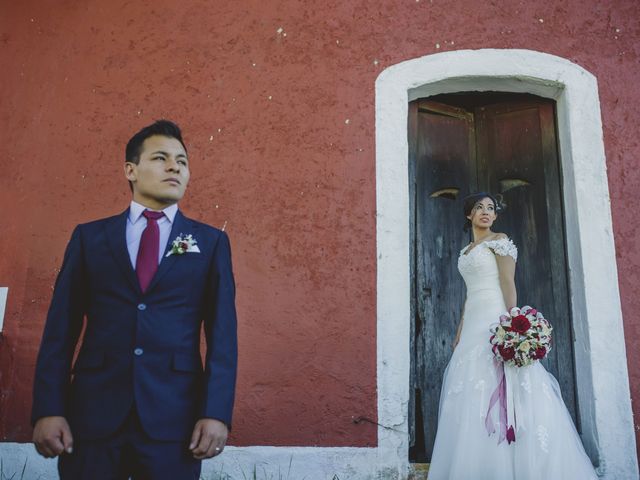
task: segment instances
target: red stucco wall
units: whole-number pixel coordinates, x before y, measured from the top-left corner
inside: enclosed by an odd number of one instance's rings
[[[128,205],[129,191],[121,172],[125,142],[136,129],[160,117],[172,118],[185,129],[194,176],[182,208],[192,217],[226,228],[232,240],[239,295],[241,358],[235,426],[231,440],[235,445],[376,445],[376,428],[369,423],[352,424],[352,416],[376,417],[376,358],[374,81],[383,68],[407,59],[446,50],[476,48],[525,48],[565,57],[592,72],[599,82],[630,376],[636,414],[640,416],[640,233],[637,219],[640,170],[638,61],[640,48],[640,4],[636,1],[531,1],[487,2],[428,0],[364,1],[249,1],[159,0],[64,2],[23,1],[0,4],[0,122],[3,140],[0,144],[0,285],[10,287],[4,333],[0,341],[0,438],[19,442],[30,438],[28,418],[34,361],[57,267],[74,224],[122,211]]]

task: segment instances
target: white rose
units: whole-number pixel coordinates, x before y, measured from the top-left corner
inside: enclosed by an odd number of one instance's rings
[[[526,340],[520,344],[519,349],[520,350],[524,352],[525,352],[529,351],[531,347],[529,342],[530,341]]]

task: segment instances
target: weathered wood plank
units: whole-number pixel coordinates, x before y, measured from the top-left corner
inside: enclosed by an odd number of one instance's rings
[[[566,236],[564,230],[564,212],[562,196],[560,164],[558,154],[555,119],[555,108],[551,103],[540,106],[540,122],[542,137],[542,146],[545,183],[547,187],[546,194],[546,206],[548,214],[548,226],[550,246],[551,293],[553,309],[547,314],[555,329],[555,336],[560,341],[556,344],[557,370],[556,377],[559,382],[564,400],[574,420],[579,432],[581,429],[575,384],[575,374],[574,335],[569,293],[568,263],[566,253]]]
[[[473,133],[473,118],[471,114],[458,108],[447,109],[442,106],[420,102],[418,114],[418,136],[416,144],[416,283],[415,295],[417,312],[416,321],[416,386],[420,393],[420,405],[423,421],[424,448],[425,460],[430,460],[437,427],[438,407],[443,374],[452,352],[452,344],[459,321],[465,293],[463,281],[457,271],[457,256],[465,241],[461,236],[462,219],[461,195],[468,193],[473,162],[471,158],[475,150],[469,146]],[[433,195],[445,189],[460,194]]]
[[[416,371],[416,340],[415,336],[416,318],[417,313],[416,306],[416,297],[415,293],[416,287],[415,257],[416,231],[415,233],[416,223],[416,176],[415,172],[416,168],[416,145],[418,133],[417,126],[418,107],[416,102],[409,103],[408,126],[409,154],[409,176],[410,220],[410,257],[412,260],[410,263],[410,273],[411,277],[410,284],[411,297],[410,304],[410,314],[412,319],[410,333],[410,353],[411,357],[410,376],[410,382],[409,413],[408,417],[409,427],[409,442],[410,448],[415,447],[416,441],[416,382],[417,378]]]

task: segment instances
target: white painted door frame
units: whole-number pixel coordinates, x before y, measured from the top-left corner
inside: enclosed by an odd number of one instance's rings
[[[418,98],[461,91],[495,91],[529,93],[556,100],[569,268],[570,293],[575,335],[576,377],[584,444],[602,477],[609,479],[638,478],[638,470],[618,282],[597,82],[592,74],[565,59],[535,51],[485,49],[444,52],[407,61],[388,68],[381,73],[376,82],[377,278],[377,321],[378,405],[379,423],[394,429],[379,428],[379,458],[408,461],[408,418],[410,351],[410,290],[408,142],[407,134],[408,102]]]

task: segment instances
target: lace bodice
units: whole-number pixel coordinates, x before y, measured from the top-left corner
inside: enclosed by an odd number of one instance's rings
[[[469,245],[461,250],[458,260],[458,268],[466,284],[468,293],[475,290],[491,288],[495,290],[497,288],[499,293],[499,274],[497,264],[495,259],[495,255],[506,256],[508,255],[517,261],[517,249],[513,242],[507,238],[502,239],[493,240],[480,243],[470,250],[468,254],[464,254],[469,250]]]

